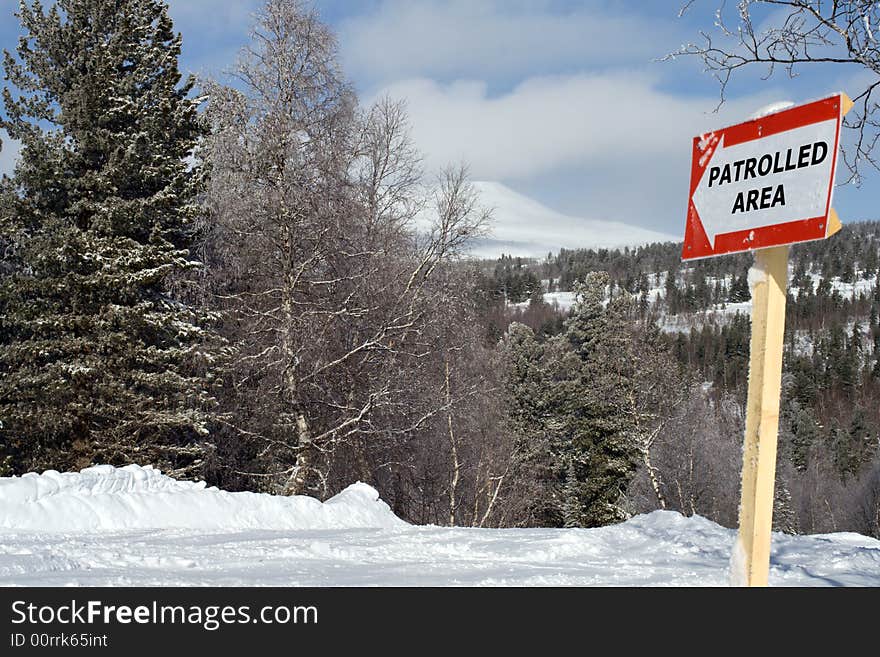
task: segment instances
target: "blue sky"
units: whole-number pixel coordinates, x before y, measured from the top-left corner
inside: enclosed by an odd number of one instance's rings
[[[800,102],[842,89],[854,93],[866,74],[854,67],[806,69],[793,81],[781,72],[764,81],[757,70],[738,77],[729,89],[728,102],[715,114],[719,87],[695,59],[655,60],[697,38],[700,29],[711,30],[716,1],[697,0],[683,18],[678,17],[679,2],[510,0],[317,0],[315,6],[339,36],[343,65],[365,103],[383,94],[407,99],[415,138],[430,171],[452,162],[468,162],[474,179],[500,182],[560,212],[586,218],[620,221],[677,235],[683,234],[692,135],[744,119],[761,107],[779,99]],[[183,69],[221,77],[247,40],[251,14],[259,5],[258,0],[169,0],[176,28],[184,34]],[[869,175],[860,189],[845,185],[836,190],[834,204],[844,221],[877,217],[878,175]],[[13,49],[17,39],[16,0],[0,0],[0,47]],[[0,169],[9,169],[15,145],[0,154]]]

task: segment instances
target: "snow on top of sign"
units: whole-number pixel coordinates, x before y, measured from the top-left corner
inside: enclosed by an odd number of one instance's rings
[[[771,114],[779,112],[794,106],[793,102],[785,100],[781,101],[777,101],[769,104],[759,109],[751,115],[750,119],[758,119]]]

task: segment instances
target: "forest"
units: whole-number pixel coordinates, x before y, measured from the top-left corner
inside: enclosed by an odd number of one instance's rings
[[[845,527],[876,533],[877,465],[880,430],[880,221],[852,222],[827,241],[792,246],[787,304],[776,518],[777,528],[793,532],[831,531]],[[577,281],[592,271],[608,271],[606,298],[626,297],[633,308],[633,321],[659,333],[663,348],[683,370],[681,381],[690,381],[692,395],[703,396],[712,416],[713,431],[732,431],[721,444],[703,443],[688,457],[687,476],[710,478],[725,461],[713,462],[712,449],[727,455],[726,480],[735,479],[742,458],[738,451],[745,412],[750,338],[748,270],[752,259],[749,253],[682,264],[680,260],[681,244],[668,243],[623,250],[564,250],[541,261],[505,257],[496,263],[485,263],[482,286],[494,305],[488,314],[491,334],[503,335],[512,320],[526,325],[545,340],[563,331],[570,311],[556,303],[557,292],[577,289]],[[654,464],[657,482],[649,476],[651,465],[642,464],[642,504],[693,512],[735,524],[737,508],[712,481],[690,482],[688,488],[655,486],[681,476]],[[657,452],[670,451],[669,458],[680,459],[681,435],[661,433]]]
[[[736,526],[749,346],[749,253],[682,264],[680,244],[668,243],[616,250],[562,250],[543,259],[468,257],[468,245],[491,232],[493,209],[483,207],[463,164],[435,173],[423,170],[404,103],[385,97],[364,105],[340,65],[336,36],[306,4],[290,0],[266,0],[228,81],[183,76],[178,66],[182,43],[161,0],[81,0],[59,0],[50,6],[24,2],[17,13],[25,34],[16,53],[5,53],[2,128],[23,146],[14,172],[0,186],[0,475],[136,463],[224,488],[328,498],[358,480],[374,486],[397,515],[412,523],[485,527],[596,527],[660,508]],[[775,528],[795,534],[851,530],[880,538],[880,222],[850,223],[832,239],[792,248],[775,512]]]

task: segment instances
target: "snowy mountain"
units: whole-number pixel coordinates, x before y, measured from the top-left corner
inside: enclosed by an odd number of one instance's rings
[[[410,525],[395,517],[373,488],[356,483],[323,504],[312,498],[226,492],[197,483],[174,481],[153,469],[132,465],[121,468],[100,465],[75,473],[48,472],[0,479],[0,586],[269,585],[282,586],[593,585],[658,585],[718,586],[728,584],[729,560],[736,533],[704,518],[663,511],[637,516],[622,524],[594,529],[476,529]],[[880,541],[853,533],[810,536],[773,535],[771,585],[880,585]]]
[[[472,183],[480,195],[480,202],[484,207],[493,209],[493,229],[490,237],[475,243],[471,253],[480,257],[498,258],[502,253],[517,256],[543,257],[562,248],[570,249],[583,248],[610,248],[641,245],[656,242],[679,241],[680,237],[617,222],[569,216],[552,210],[535,200],[517,192],[498,182],[481,181]]]

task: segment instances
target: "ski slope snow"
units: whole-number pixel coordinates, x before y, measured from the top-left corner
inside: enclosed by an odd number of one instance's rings
[[[491,209],[493,218],[490,237],[480,240],[474,240],[470,250],[473,255],[483,258],[498,258],[502,254],[517,256],[543,258],[550,252],[556,253],[563,247],[571,249],[584,248],[600,249],[642,245],[657,242],[678,241],[681,237],[619,222],[566,215],[551,209],[532,198],[519,193],[499,182],[477,181],[472,184],[479,195],[479,203],[483,208]]]
[[[309,498],[226,492],[197,483],[174,481],[151,468],[132,465],[121,468],[96,466],[75,474],[51,472],[0,479],[0,584],[8,586],[272,585],[281,586],[477,586],[633,585],[724,586],[729,582],[729,560],[736,533],[702,518],[664,511],[638,516],[618,525],[594,529],[476,529],[410,525],[395,517],[373,488],[359,482],[324,503]],[[792,536],[774,534],[771,585],[843,585],[880,586],[880,541],[855,534]]]

